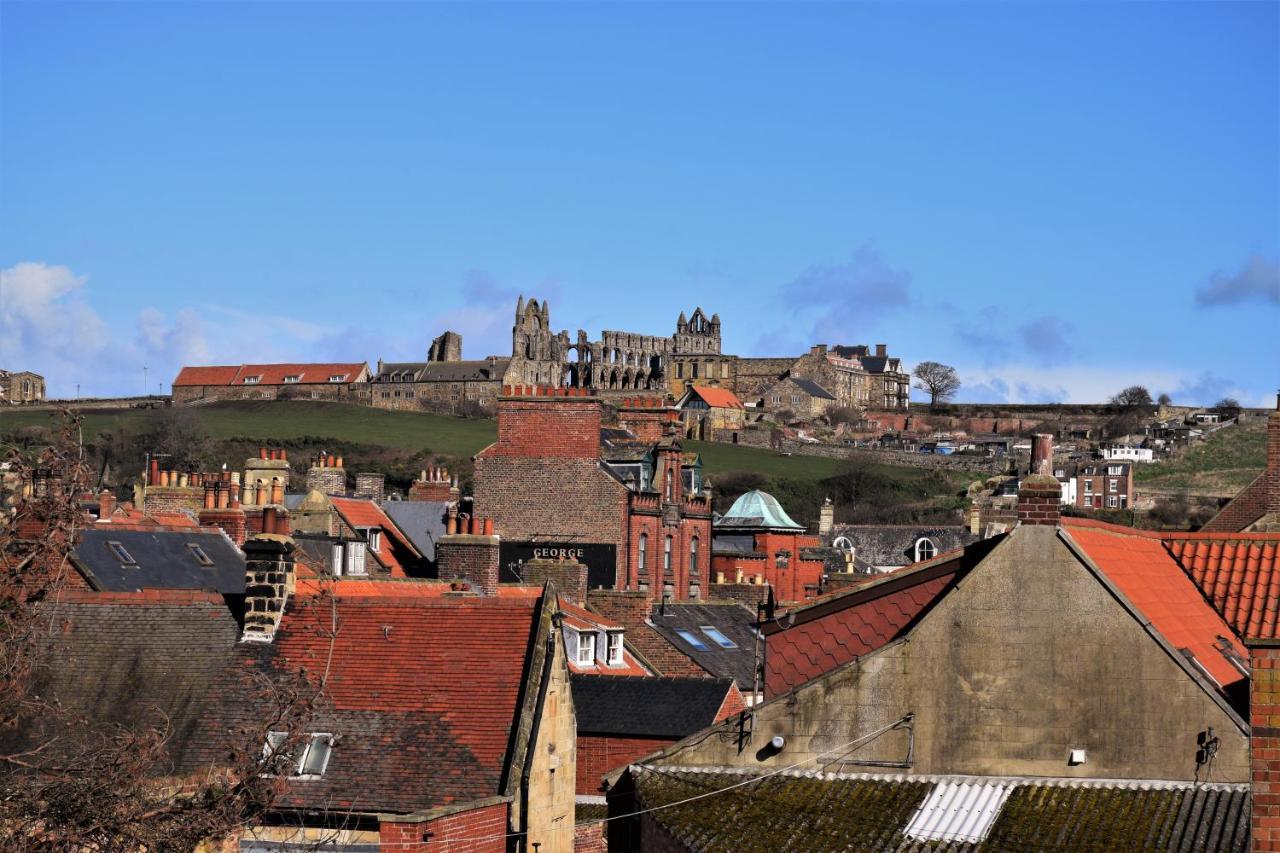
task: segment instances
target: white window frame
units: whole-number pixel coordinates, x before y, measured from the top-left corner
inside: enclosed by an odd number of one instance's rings
[[[334,739],[333,733],[319,732],[321,733],[310,733],[306,743],[298,758],[296,776],[303,779],[318,779],[323,777],[332,754]],[[324,748],[319,769],[308,771],[307,766],[312,757],[313,752],[319,743],[323,743]]]
[[[670,572],[672,568],[673,550],[673,537],[669,535],[664,538],[664,545],[663,566],[664,572]]]
[[[260,374],[255,376],[247,376],[243,378],[242,384],[247,385],[255,385],[260,383],[262,377]]]
[[[647,570],[647,544],[648,540],[647,533],[642,532],[639,537],[638,544],[638,557],[637,561],[638,569],[642,571]]]
[[[734,649],[739,648],[737,644],[715,626],[704,625],[700,627],[701,632],[706,636],[718,647],[722,649]]]
[[[348,540],[345,544],[345,564],[343,574],[350,575],[362,576],[367,574],[366,553],[366,543],[354,540]]]
[[[347,378],[348,374],[342,374],[338,375],[329,375],[329,382],[334,383],[338,383],[345,382]]]
[[[365,532],[369,550],[379,554],[381,548],[382,536],[382,532],[380,528],[367,528]]]
[[[699,555],[699,537],[695,535],[690,539],[689,550],[689,575],[696,575],[699,571],[697,562]]]
[[[607,633],[607,652],[606,659],[609,666],[618,666],[624,663],[623,651],[624,647],[624,635],[622,631],[611,631]]]
[[[918,562],[935,558],[939,552],[935,543],[927,537],[922,537],[915,543],[915,561]],[[929,553],[925,554],[926,549]]]
[[[594,631],[578,632],[578,639],[575,662],[579,666],[594,666],[596,662],[596,636]]]
[[[1119,483],[1117,479],[1110,479],[1108,485],[1108,489],[1109,493],[1114,494],[1118,494],[1118,487]]]
[[[287,375],[283,377],[283,384],[297,384],[301,382],[302,374],[298,374],[294,375]]]

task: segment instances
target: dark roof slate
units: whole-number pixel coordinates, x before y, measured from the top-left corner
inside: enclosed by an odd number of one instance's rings
[[[713,724],[733,684],[729,678],[679,678],[632,676],[575,675],[570,676],[579,733],[657,737],[683,738]]]
[[[969,545],[980,538],[963,525],[946,526],[910,525],[839,525],[824,540],[829,544],[841,537],[847,538],[853,545],[857,562],[871,566],[905,566],[916,561],[915,544],[921,537],[930,539],[940,553]]]
[[[445,532],[446,527],[445,514],[449,503],[432,501],[385,501],[380,505],[384,511],[427,561],[435,562],[435,543]]]
[[[641,767],[630,769],[640,807],[655,810],[647,816],[666,831],[677,848],[704,851],[838,850],[877,853],[1028,851],[1134,850],[1209,853],[1244,853],[1249,847],[1249,793],[1247,785],[1150,784],[1112,781],[988,780],[972,777],[920,777],[784,773],[743,785],[753,774],[744,771]],[[980,842],[910,837],[904,831],[936,784],[947,780],[975,792],[986,786],[1010,789],[989,830]],[[683,805],[668,805],[733,785],[740,787]]]
[[[655,605],[650,615],[651,625],[670,643],[718,678],[733,678],[741,692],[748,693],[754,689],[755,677],[755,633],[752,627],[754,620],[752,612],[738,602],[728,603],[669,603],[664,606]],[[701,626],[711,626],[719,630],[727,639],[736,644],[736,648],[726,650],[701,631]],[[708,648],[699,651],[678,634],[679,629],[691,632]]]
[[[833,395],[816,382],[806,378],[791,376],[789,378],[792,383],[810,395],[820,399],[837,399]]]
[[[115,592],[126,592],[144,589],[162,589],[213,590],[225,594],[243,594],[245,582],[245,563],[243,555],[221,531],[199,528],[176,530],[142,530],[110,529],[109,525],[85,530],[74,552],[75,561],[96,589]],[[117,556],[110,543],[118,543],[135,562],[128,565]],[[197,546],[212,564],[202,565],[192,545]]]

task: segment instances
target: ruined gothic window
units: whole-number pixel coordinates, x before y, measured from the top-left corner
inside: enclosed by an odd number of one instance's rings
[[[664,557],[663,562],[664,572],[670,573],[672,566],[672,560],[673,540],[671,536],[666,536],[664,542]]]
[[[638,569],[644,572],[647,568],[647,534],[641,532],[638,545]]]

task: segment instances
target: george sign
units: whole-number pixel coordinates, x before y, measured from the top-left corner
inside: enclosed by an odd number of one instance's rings
[[[613,588],[616,582],[617,564],[616,546],[608,544],[540,541],[528,542],[509,541],[504,539],[500,543],[499,551],[500,567],[500,581],[505,582],[516,582],[522,580],[521,564],[535,559],[556,560],[574,560],[587,566],[587,589],[595,589],[599,587]]]

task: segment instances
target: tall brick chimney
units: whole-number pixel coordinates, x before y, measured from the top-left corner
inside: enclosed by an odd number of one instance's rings
[[[101,521],[110,521],[116,507],[116,498],[110,490],[104,488],[98,495],[99,510],[98,519]]]
[[[462,517],[457,525],[451,516],[448,532],[436,541],[436,551],[438,578],[447,581],[462,580],[468,583],[472,591],[482,595],[495,595],[498,589],[499,577],[499,553],[500,539],[494,532],[492,520],[468,519]],[[458,526],[464,527],[464,531],[455,531]]]
[[[576,560],[568,559],[534,559],[524,563],[521,572],[522,582],[527,585],[544,586],[547,581],[552,581],[563,596],[575,604],[584,605],[587,588],[587,567]]]
[[[586,597],[586,607],[608,620],[620,623],[626,627],[642,625],[649,616],[653,598],[646,592],[626,590],[600,590],[588,590]]]
[[[334,456],[322,450],[312,461],[306,475],[306,485],[307,491],[317,491],[327,495],[344,495],[346,491],[346,473],[341,463],[342,457]]]
[[[379,503],[383,498],[385,489],[385,475],[381,473],[357,473],[355,479],[355,488],[353,493],[354,497],[370,499]]]
[[[261,533],[245,541],[243,547],[246,559],[246,582],[244,623],[241,640],[248,642],[271,642],[278,626],[289,596],[293,592],[296,578],[295,572],[294,541],[289,536],[276,533]],[[275,519],[271,518],[263,525],[275,529]],[[263,514],[274,516],[274,510],[269,508]]]
[[[1024,525],[1038,525],[1057,526],[1060,515],[1061,487],[1052,470],[1052,434],[1036,434],[1033,439],[1030,475],[1023,479],[1019,487],[1017,506],[1018,523]]]
[[[486,451],[486,455],[501,457],[598,459],[600,446],[601,408],[599,399],[588,395],[584,389],[549,386],[505,386],[498,402],[498,438],[496,444]]]

